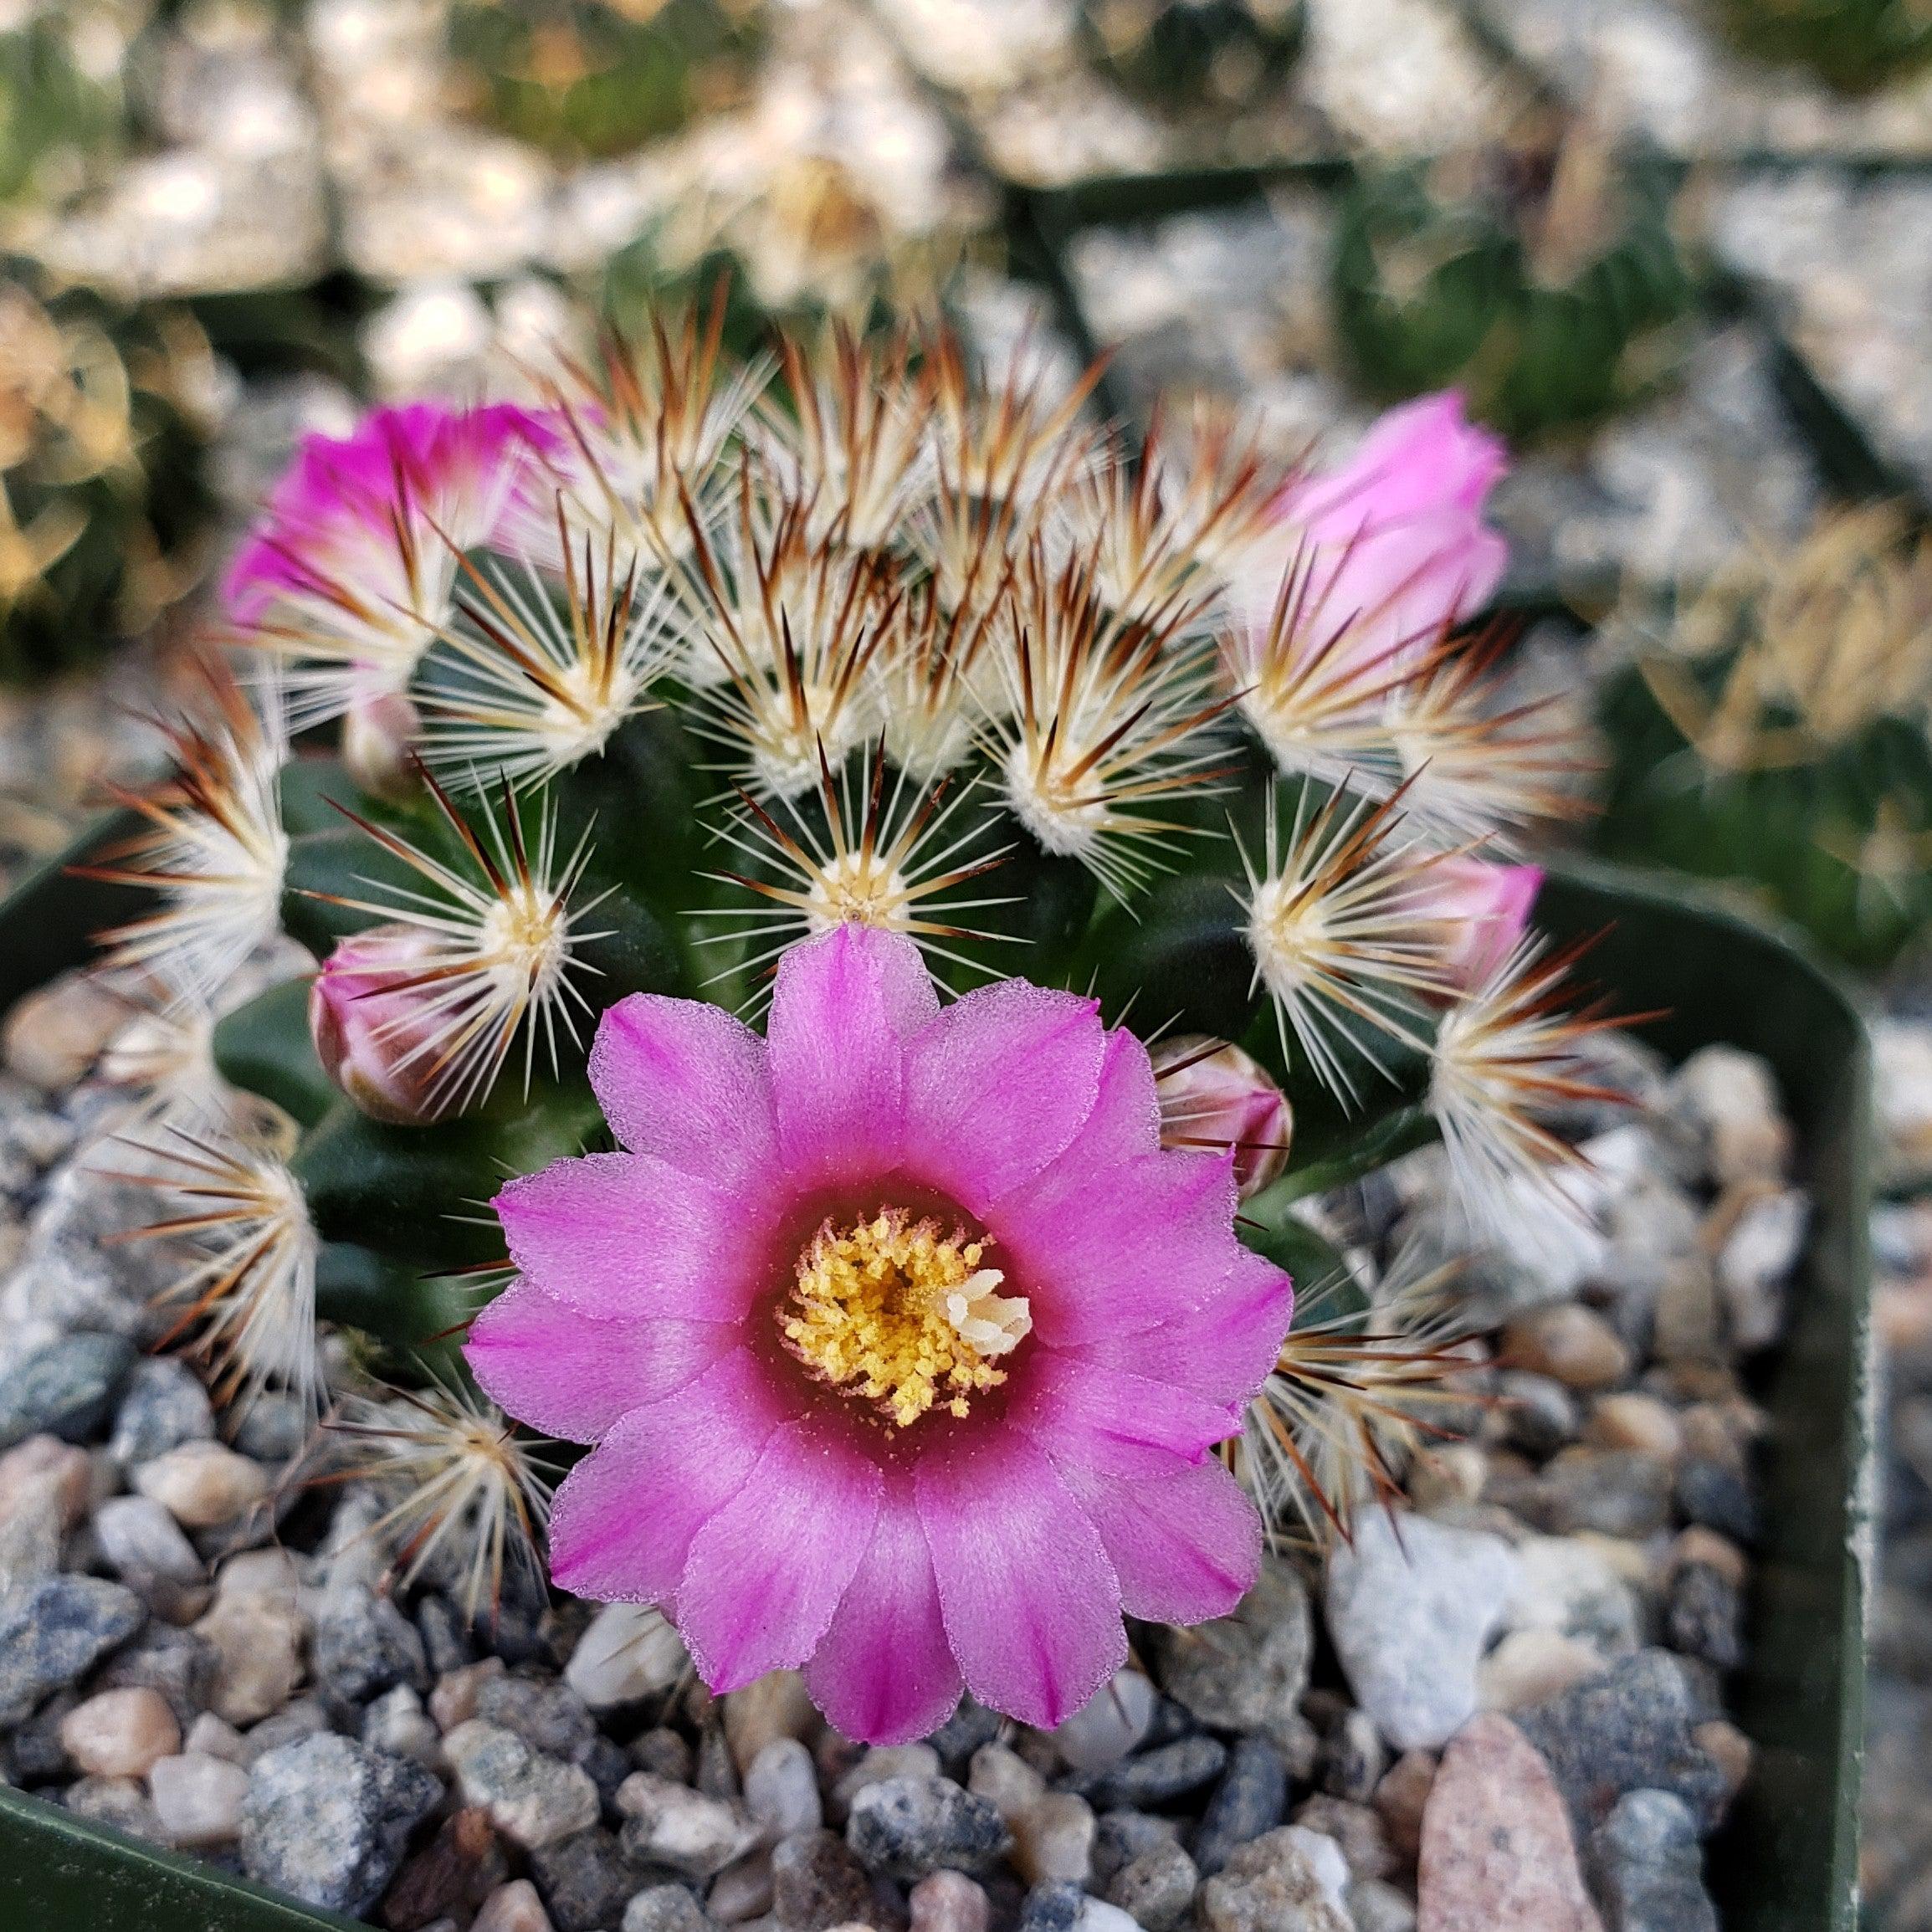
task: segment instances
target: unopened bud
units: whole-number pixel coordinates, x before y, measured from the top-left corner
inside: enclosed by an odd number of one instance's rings
[[[1469,857],[1450,857],[1433,865],[1423,915],[1439,924],[1443,965],[1454,989],[1468,992],[1483,984],[1509,960],[1522,940],[1545,874],[1536,866],[1494,864]]]
[[[311,1034],[318,1058],[331,1079],[362,1112],[378,1120],[402,1125],[427,1124],[447,1111],[448,1097],[435,1091],[444,1058],[438,1041],[449,1031],[450,1015],[437,1003],[443,977],[437,971],[433,936],[405,924],[377,926],[340,940],[312,986],[309,1010]]]
[[[360,788],[370,795],[395,802],[405,802],[421,790],[421,780],[412,753],[422,726],[417,706],[404,693],[380,692],[356,698],[344,715],[340,746],[341,763]]]
[[[1151,1051],[1160,1106],[1162,1145],[1171,1148],[1232,1149],[1238,1191],[1243,1199],[1256,1194],[1277,1178],[1286,1164],[1294,1124],[1289,1102],[1266,1070],[1240,1048],[1203,1035],[1182,1035],[1160,1043]]]

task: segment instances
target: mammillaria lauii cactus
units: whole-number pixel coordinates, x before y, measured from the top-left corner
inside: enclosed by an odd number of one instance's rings
[[[1309,1320],[1307,1289],[1338,1260],[1307,1218],[1309,1199],[1440,1136],[1473,1221],[1516,1218],[1578,1158],[1548,1118],[1590,1088],[1564,971],[1525,925],[1537,874],[1503,862],[1517,829],[1555,804],[1566,748],[1499,685],[1498,646],[1458,628],[1493,592],[1504,556],[1481,512],[1501,455],[1446,397],[1400,412],[1337,474],[1281,474],[1223,423],[1142,451],[1022,374],[988,385],[944,335],[829,341],[733,368],[697,319],[562,366],[530,408],[379,410],[346,442],[310,445],[234,573],[236,681],[178,739],[183,768],[111,869],[158,893],[110,956],[234,1084],[274,1101],[279,1135],[157,1094],[139,1157],[183,1241],[182,1326],[234,1391],[292,1390],[396,1486],[399,1567],[454,1562],[478,1611],[518,1552],[580,1595],[661,1605],[714,1689],[792,1665],[843,1730],[875,1741],[930,1731],[961,1694],[1047,1725],[1079,1707],[1125,1656],[1123,1617],[1189,1623],[1228,1612],[1296,1505],[1323,1522],[1395,1479],[1452,1354],[1402,1305]],[[228,982],[283,927],[319,969],[236,1007]],[[550,1501],[539,1458],[584,1450]]]

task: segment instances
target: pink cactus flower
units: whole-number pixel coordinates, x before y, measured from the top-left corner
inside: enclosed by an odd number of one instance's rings
[[[1523,939],[1544,877],[1543,869],[1532,865],[1496,864],[1464,855],[1443,858],[1432,868],[1422,909],[1426,915],[1440,921],[1443,930],[1444,966],[1455,988],[1467,992],[1483,984],[1508,961]]]
[[[406,686],[418,661],[450,614],[459,551],[489,541],[510,514],[513,497],[530,487],[530,453],[554,444],[556,433],[540,414],[506,404],[457,409],[435,402],[372,410],[348,438],[310,437],[270,498],[265,515],[231,568],[224,591],[234,621],[287,632],[291,653],[315,661],[294,685],[299,722],[309,723]]]
[[[1352,650],[1371,664],[1430,643],[1445,626],[1469,617],[1490,600],[1507,566],[1506,541],[1482,521],[1488,495],[1508,469],[1501,440],[1466,422],[1461,395],[1453,391],[1427,396],[1386,413],[1340,470],[1292,483],[1277,499],[1278,535],[1261,546],[1235,594],[1248,619],[1265,623],[1288,568],[1298,562],[1308,572],[1307,592],[1325,627],[1350,626]]]
[[[1284,1170],[1289,1149],[1293,1116],[1283,1092],[1265,1069],[1241,1048],[1202,1035],[1180,1035],[1161,1041],[1152,1053],[1161,1110],[1162,1144],[1171,1148],[1225,1148],[1232,1152],[1238,1192],[1246,1200],[1268,1186]]]
[[[447,1110],[440,1075],[447,1063],[442,1047],[449,1030],[447,1012],[438,1001],[439,959],[433,936],[407,925],[376,926],[340,940],[312,983],[310,1002],[310,1035],[323,1069],[361,1110],[377,1120],[411,1125],[435,1120]]]
[[[1104,1030],[1090,1001],[1009,980],[940,1007],[916,947],[903,936],[848,926],[795,946],[781,961],[766,1038],[710,1004],[636,994],[605,1013],[590,1063],[592,1084],[624,1151],[562,1161],[505,1187],[496,1203],[520,1279],[477,1318],[466,1350],[478,1380],[514,1417],[595,1448],[557,1491],[550,1530],[552,1575],[580,1596],[662,1605],[714,1692],[792,1666],[839,1730],[873,1743],[911,1740],[941,1724],[966,1687],[993,1709],[1049,1727],[1083,1705],[1126,1656],[1121,1614],[1186,1624],[1227,1613],[1256,1576],[1262,1530],[1253,1509],[1214,1454],[1275,1361],[1293,1304],[1288,1279],[1236,1242],[1231,1158],[1163,1150],[1149,1056],[1130,1033]]]

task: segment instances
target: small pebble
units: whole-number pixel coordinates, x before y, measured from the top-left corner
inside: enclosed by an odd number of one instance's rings
[[[60,1721],[59,1739],[66,1754],[84,1773],[109,1776],[144,1777],[156,1760],[170,1756],[180,1749],[181,1733],[172,1709],[158,1692],[146,1687],[105,1690],[77,1705]]]
[[[1148,1932],[1175,1932],[1190,1916],[1200,1875],[1195,1862],[1178,1842],[1170,1841],[1157,1845],[1124,1865],[1106,1884],[1104,1894],[1109,1902],[1128,1912]]]
[[[413,1760],[434,1771],[442,1764],[441,1737],[436,1724],[428,1715],[416,1691],[407,1684],[398,1684],[369,1703],[361,1715],[361,1740],[372,1748]]]
[[[977,1874],[1012,1848],[1012,1840],[1004,1820],[994,1804],[940,1778],[896,1777],[864,1787],[852,1800],[846,1841],[869,1868],[906,1881],[915,1880],[942,1865]]]
[[[622,1783],[616,1796],[616,1806],[628,1819],[622,1833],[625,1848],[633,1857],[653,1861],[690,1878],[710,1878],[753,1847],[760,1837],[759,1829],[739,1804],[715,1797],[644,1772],[634,1772]]]
[[[105,1562],[121,1577],[137,1586],[144,1581],[159,1577],[185,1585],[202,1582],[206,1573],[200,1556],[173,1516],[158,1503],[146,1496],[116,1496],[101,1504],[93,1519],[94,1534]]]
[[[933,1778],[941,1776],[941,1761],[937,1752],[929,1744],[914,1743],[906,1745],[870,1748],[835,1780],[832,1788],[832,1814],[836,1820],[844,1817],[855,1795],[867,1786],[897,1777]]]
[[[555,1932],[534,1886],[527,1879],[517,1879],[495,1888],[484,1901],[470,1928],[470,1932]],[[686,1932],[686,1929],[645,1927],[642,1932]],[[641,1932],[626,1918],[623,1932]],[[691,1928],[689,1932],[700,1932],[700,1928]]]
[[[723,1699],[724,1734],[738,1774],[741,1776],[761,1749],[777,1737],[792,1737],[809,1744],[823,1727],[823,1719],[812,1703],[801,1673],[796,1670],[771,1671]]]
[[[90,1576],[59,1574],[41,1578],[0,1602],[0,1725],[18,1725],[49,1694],[77,1681],[106,1653],[136,1633],[147,1615],[138,1597],[124,1587]]]
[[[773,1917],[788,1932],[829,1932],[833,1926],[879,1918],[879,1900],[864,1863],[836,1833],[822,1828],[781,1840],[771,1850],[769,1866]]]
[[[414,1627],[387,1597],[377,1596],[364,1585],[356,1584],[326,1592],[315,1612],[311,1642],[311,1663],[317,1682],[341,1701],[360,1704],[399,1683],[427,1692],[430,1681],[421,1638]]]
[[[966,1787],[975,1795],[992,1803],[1009,1825],[1043,1798],[1048,1786],[1043,1775],[1005,1745],[988,1743],[972,1754]]]
[[[195,1633],[213,1647],[219,1660],[210,1702],[217,1714],[237,1726],[246,1726],[284,1708],[303,1681],[307,1621],[290,1603],[274,1596],[218,1594],[215,1604],[193,1627]]]
[[[1621,1391],[1602,1396],[1594,1406],[1584,1431],[1585,1439],[1594,1446],[1615,1450],[1632,1450],[1672,1463],[1678,1460],[1683,1449],[1683,1430],[1673,1409],[1654,1396],[1637,1391]]]
[[[1579,1303],[1552,1304],[1515,1318],[1504,1328],[1500,1344],[1502,1358],[1509,1366],[1551,1378],[1571,1390],[1594,1391],[1612,1387],[1628,1378],[1632,1369],[1629,1350],[1608,1321]]]
[[[1049,1791],[1017,1817],[1008,1821],[1014,1841],[1013,1862],[1022,1875],[1031,1885],[1063,1878],[1085,1886],[1090,1881],[1096,1825],[1094,1813],[1084,1798],[1068,1791]]]
[[[1193,1856],[1202,1874],[1210,1878],[1225,1867],[1239,1847],[1255,1840],[1279,1824],[1285,1805],[1289,1779],[1288,1770],[1280,1753],[1265,1737],[1253,1735],[1238,1739],[1228,1757],[1226,1771],[1207,1805],[1194,1842]]]
[[[746,1771],[743,1786],[744,1807],[771,1841],[821,1828],[824,1814],[812,1757],[803,1744],[792,1738],[775,1739],[761,1749]]]
[[[1299,1708],[1313,1648],[1313,1622],[1305,1589],[1292,1567],[1270,1555],[1263,1558],[1258,1581],[1229,1616],[1192,1628],[1163,1627],[1155,1637],[1157,1675],[1164,1689],[1204,1724],[1222,1730],[1264,1733],[1292,1756],[1306,1734]]]
[[[247,1743],[235,1729],[212,1712],[203,1712],[196,1716],[186,1732],[182,1746],[184,1751],[217,1757],[240,1765],[249,1761]]]
[[[1718,1932],[1719,1919],[1703,1883],[1703,1860],[1696,1820],[1682,1801],[1663,1791],[1642,1790],[1625,1794],[1590,1840],[1590,1859],[1611,1932]]]
[[[250,1787],[249,1774],[238,1765],[218,1756],[188,1751],[160,1759],[151,1767],[148,1778],[155,1809],[173,1843],[182,1847],[197,1848],[232,1843],[240,1833],[244,1801]]]
[[[1381,1818],[1371,1807],[1318,1793],[1297,1808],[1289,1822],[1321,1834],[1339,1846],[1352,1881],[1382,1878],[1394,1870],[1396,1863]]]
[[[1199,1733],[1142,1753],[1116,1766],[1104,1780],[1099,1791],[1104,1802],[1135,1808],[1167,1803],[1209,1783],[1221,1773],[1227,1761],[1227,1748],[1217,1740]]]
[[[407,1858],[384,1898],[382,1913],[385,1923],[397,1932],[446,1918],[466,1921],[508,1876],[508,1863],[486,1813],[466,1807],[443,1819],[433,1838]]]
[[[419,1766],[377,1753],[346,1739],[325,1733],[269,1751],[254,1762],[242,1811],[241,1855],[248,1875],[311,1904],[356,1916],[366,1912],[382,1894],[399,1864],[410,1832],[443,1797],[439,1781]]]
[[[529,1853],[530,1874],[557,1932],[598,1932],[617,1922],[643,1876],[638,1866],[624,1853],[615,1833],[594,1825],[536,1847]]]
[[[1391,1850],[1402,1866],[1412,1868],[1419,1853],[1423,1816],[1438,1766],[1437,1758],[1432,1752],[1410,1751],[1399,1757],[1377,1786],[1371,1804],[1381,1820]]]
[[[1126,1668],[1115,1674],[1082,1709],[1066,1719],[1053,1735],[1054,1743],[1065,1763],[1079,1771],[1091,1773],[1105,1771],[1134,1750],[1145,1735],[1154,1716],[1159,1695],[1147,1677],[1138,1670]]]
[[[126,1378],[116,1411],[109,1449],[114,1459],[126,1468],[149,1462],[188,1442],[212,1438],[216,1432],[213,1406],[201,1381],[178,1355],[149,1356],[136,1362]]]
[[[987,1932],[990,1914],[986,1894],[981,1886],[961,1873],[943,1868],[930,1874],[913,1887],[910,1894],[910,1932]]]
[[[1350,1888],[1347,1899],[1348,1912],[1355,1932],[1416,1932],[1418,1923],[1416,1905],[1407,1894],[1384,1881],[1361,1881]]]
[[[579,1638],[566,1668],[564,1680],[574,1694],[593,1712],[617,1709],[671,1689],[686,1676],[690,1668],[681,1639],[660,1612],[645,1606],[617,1603],[602,1607]]]
[[[433,1720],[445,1733],[477,1716],[479,1699],[484,1682],[504,1675],[505,1668],[500,1657],[492,1656],[443,1674],[428,1695],[428,1709]]]
[[[187,1442],[135,1468],[131,1473],[136,1491],[161,1504],[184,1528],[207,1529],[230,1523],[265,1496],[270,1485],[268,1472],[260,1465],[214,1442]]]
[[[137,1359],[134,1345],[122,1336],[82,1331],[58,1338],[21,1358],[0,1381],[0,1448],[10,1449],[35,1434],[48,1434],[76,1444],[93,1437],[111,1412],[118,1388]]]
[[[1434,1747],[1447,1740],[1478,1708],[1477,1668],[1518,1582],[1517,1560],[1508,1545],[1494,1536],[1458,1530],[1407,1513],[1396,1519],[1380,1510],[1364,1514],[1351,1544],[1339,1545],[1329,1557],[1326,1596],[1329,1629],[1357,1699],[1386,1739],[1398,1750]]]
[[[679,1884],[659,1884],[638,1891],[625,1906],[620,1932],[706,1932],[710,1923],[688,1888]]]
[[[1436,1776],[1425,1815],[1419,1864],[1419,1921],[1440,1932],[1599,1932],[1597,1917],[1585,1890],[1565,1806],[1541,1757],[1510,1720],[1493,1714],[1475,1718],[1448,1744]]]
[[[1478,1705],[1484,1710],[1509,1712],[1543,1702],[1606,1670],[1606,1659],[1591,1646],[1554,1631],[1535,1629],[1509,1632],[1484,1659],[1478,1671]]]
[[[707,1914],[719,1924],[739,1924],[771,1914],[776,1899],[771,1850],[761,1847],[743,1856],[717,1875],[706,1891],[705,1907]]]
[[[1198,1915],[1202,1932],[1354,1932],[1347,1915],[1334,1902],[1295,1830],[1281,1827],[1237,1848],[1221,1873],[1205,1878],[1199,1893]]]
[[[597,1823],[601,1807],[597,1787],[583,1770],[533,1751],[515,1732],[474,1719],[449,1731],[442,1742],[464,1804],[486,1810],[496,1828],[514,1843],[528,1849],[546,1844]]]
[[[1682,1565],[1676,1571],[1664,1611],[1663,1635],[1669,1648],[1729,1673],[1744,1662],[1743,1606],[1739,1589],[1714,1566],[1696,1562]]]
[[[1700,1459],[1685,1462],[1677,1475],[1676,1498],[1678,1508],[1691,1523],[1710,1529],[1746,1549],[1756,1544],[1759,1528],[1757,1505],[1746,1480],[1740,1473],[1717,1462]]]
[[[172,1845],[171,1839],[145,1789],[132,1779],[88,1776],[77,1781],[59,1793],[59,1803],[75,1814],[160,1847]]]

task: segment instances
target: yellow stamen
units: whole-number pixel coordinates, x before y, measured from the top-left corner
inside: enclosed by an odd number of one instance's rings
[[[898,1427],[906,1427],[937,1404],[961,1419],[970,1412],[969,1396],[1006,1381],[987,1359],[1008,1354],[1032,1328],[1027,1299],[1000,1296],[1002,1271],[981,1266],[986,1243],[959,1231],[945,1238],[931,1217],[914,1222],[900,1209],[889,1207],[838,1233],[828,1221],[798,1258],[796,1288],[780,1314],[782,1331],[791,1350],[823,1380],[874,1403]]]

